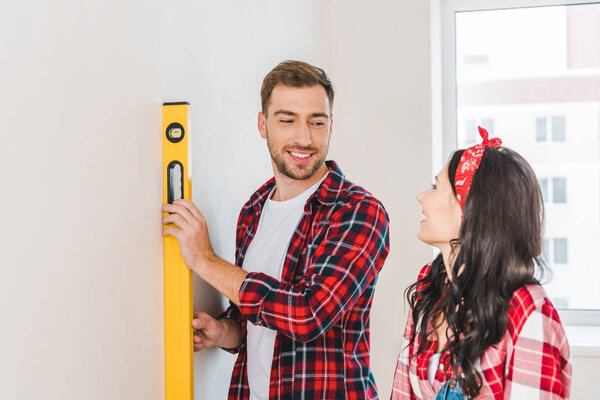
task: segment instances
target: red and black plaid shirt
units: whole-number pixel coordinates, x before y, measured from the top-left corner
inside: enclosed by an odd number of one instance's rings
[[[277,331],[270,380],[269,399],[378,399],[377,389],[370,367],[370,343],[369,326],[370,310],[377,277],[389,250],[388,217],[382,204],[362,188],[348,181],[334,162],[328,161],[329,173],[318,189],[306,202],[305,211],[290,242],[283,268],[281,282],[263,273],[249,273],[240,290],[240,307],[231,305],[224,315],[237,321],[242,328],[243,341],[234,367],[228,399],[249,399],[247,370],[246,321]],[[275,184],[273,178],[256,191],[243,207],[238,221],[236,239],[236,264],[241,267],[247,249],[257,229],[262,207]]]

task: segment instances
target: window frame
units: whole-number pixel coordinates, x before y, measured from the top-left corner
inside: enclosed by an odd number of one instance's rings
[[[457,115],[456,48],[456,36],[455,13],[460,12],[556,6],[599,4],[600,0],[438,0],[432,4],[432,85],[432,119],[433,135],[432,163],[433,171],[439,171],[457,147],[458,136]],[[558,309],[561,319],[565,325],[582,326],[592,326],[600,330],[600,310]],[[583,352],[579,355],[600,355],[600,348],[594,347],[591,352],[586,348],[587,353]],[[548,143],[552,143],[552,132],[548,129]]]

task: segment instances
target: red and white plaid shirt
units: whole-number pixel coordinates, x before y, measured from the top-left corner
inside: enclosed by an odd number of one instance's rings
[[[512,297],[507,320],[507,332],[500,342],[488,348],[480,360],[478,369],[482,377],[483,384],[478,399],[521,399],[525,400],[542,399],[565,399],[569,397],[571,380],[571,370],[569,345],[557,312],[540,285],[528,285],[516,291]],[[413,358],[420,341],[418,334],[413,344],[406,348],[413,330],[412,315],[409,313],[402,350],[396,368],[391,399],[433,399],[444,383],[452,377],[452,369],[448,362],[447,353],[443,354],[432,386],[427,377],[428,360],[436,349],[437,341],[434,330],[428,337],[425,352]],[[419,279],[425,278],[430,270],[430,265],[426,265],[420,272]]]
[[[307,201],[304,214],[291,240],[283,267],[281,282],[263,273],[249,273],[240,290],[240,307],[230,306],[224,315],[240,323],[244,340],[241,347],[232,351],[240,351],[233,372],[228,399],[242,400],[249,398],[247,370],[246,321],[277,331],[270,380],[269,399],[378,399],[377,389],[370,367],[370,343],[369,326],[370,310],[377,276],[389,251],[388,217],[384,208],[370,193],[346,180],[335,163],[328,161],[329,173],[317,190]],[[238,222],[236,239],[236,265],[241,266],[247,249],[256,232],[262,207],[275,184],[273,178],[253,194],[242,210]]]

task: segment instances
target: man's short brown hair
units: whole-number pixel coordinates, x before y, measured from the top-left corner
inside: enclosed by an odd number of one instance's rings
[[[321,85],[325,90],[329,99],[330,110],[333,106],[334,92],[332,84],[324,70],[304,62],[291,60],[287,60],[282,62],[266,75],[263,81],[261,92],[262,112],[266,113],[269,105],[271,94],[275,86],[280,84],[285,86],[302,88],[303,87],[311,87],[317,85]]]

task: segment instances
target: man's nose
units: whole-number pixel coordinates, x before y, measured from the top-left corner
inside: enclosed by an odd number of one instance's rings
[[[295,142],[302,146],[308,146],[312,144],[311,136],[310,131],[308,124],[299,124],[296,130],[295,131]]]

